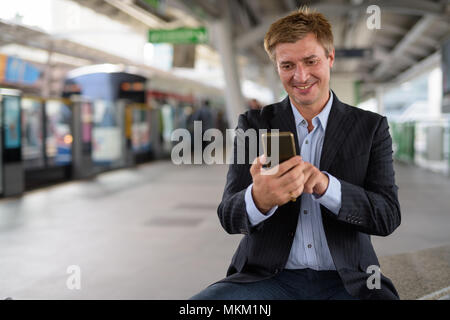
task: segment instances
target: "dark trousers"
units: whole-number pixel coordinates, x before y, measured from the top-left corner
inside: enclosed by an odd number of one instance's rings
[[[349,294],[344,287],[341,279],[336,271],[317,271],[310,269],[301,269],[293,270],[285,269],[273,277],[255,282],[245,283],[220,282],[211,285],[189,299],[194,300],[358,300]]]

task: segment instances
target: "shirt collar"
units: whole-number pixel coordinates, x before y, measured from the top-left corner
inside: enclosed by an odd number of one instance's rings
[[[325,106],[322,110],[317,116],[313,118],[313,122],[314,124],[314,119],[318,119],[324,131],[326,129],[327,123],[329,116],[329,115],[333,101],[333,94],[331,90],[330,91],[330,96]],[[306,121],[297,109],[292,103],[290,99],[289,101],[294,115],[296,128],[297,127],[302,123],[304,119],[306,123]]]

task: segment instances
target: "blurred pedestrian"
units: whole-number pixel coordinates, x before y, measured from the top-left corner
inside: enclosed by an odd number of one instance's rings
[[[258,110],[262,109],[262,105],[261,104],[257,99],[254,98],[249,101],[249,106],[250,110]]]

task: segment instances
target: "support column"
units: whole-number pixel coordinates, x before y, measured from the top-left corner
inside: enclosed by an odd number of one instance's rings
[[[384,88],[380,86],[376,88],[376,93],[377,109],[377,113],[384,115]]]
[[[267,79],[267,83],[268,87],[272,90],[273,94],[273,99],[272,103],[274,103],[278,102],[282,99],[281,95],[283,94],[283,90],[281,82],[277,73],[274,64],[270,64],[265,66],[264,67],[265,78]]]
[[[442,109],[443,85],[442,76],[442,70],[439,68],[435,68],[428,77],[428,100],[429,114],[435,118],[435,119],[439,119],[441,117]]]
[[[237,64],[235,47],[232,38],[232,28],[229,5],[228,1],[220,1],[222,17],[216,21],[212,23],[213,34],[216,46],[220,55],[225,79],[225,94],[228,124],[230,128],[235,128],[237,125],[238,116],[246,110],[245,101],[242,94]]]
[[[47,52],[48,54],[46,66],[45,65],[44,72],[42,86],[41,91],[41,95],[46,98],[48,98],[51,94],[51,90],[50,85],[51,87],[52,73],[52,67],[51,62],[53,51],[53,45],[51,45]]]
[[[355,79],[351,75],[335,74],[332,71],[330,79],[330,87],[335,93],[339,98],[342,101],[350,105],[355,106],[355,87],[354,83]]]

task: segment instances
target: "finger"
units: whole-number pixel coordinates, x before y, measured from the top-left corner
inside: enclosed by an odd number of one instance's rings
[[[303,194],[304,190],[304,185],[302,185],[304,184],[300,185],[297,189],[292,192],[291,192],[295,197],[296,198],[300,197]]]
[[[262,167],[266,160],[266,159],[265,155],[261,155],[263,156],[257,157],[255,158],[250,169],[250,172],[252,176],[253,176],[260,173]]]
[[[275,174],[279,177],[283,175],[293,168],[294,167],[302,163],[303,161],[301,157],[302,156],[295,156],[291,158],[276,166],[275,168],[278,167],[278,169],[276,173]]]
[[[310,163],[302,161],[303,162],[293,168],[282,176],[279,181],[280,186],[285,186],[301,178],[301,183],[303,184],[311,174],[312,172],[310,167],[312,166]]]
[[[284,192],[292,192],[296,193],[296,189],[297,190],[304,185],[304,177],[302,172],[297,179],[293,180],[289,183],[283,187]]]
[[[300,184],[296,189],[289,192],[288,194],[290,198],[290,201],[295,202],[297,198],[301,196],[303,192],[304,188],[303,184]]]
[[[307,181],[311,176],[312,175],[318,170],[315,166],[310,163],[306,162],[304,162],[303,167],[303,172],[305,176],[305,181]]]
[[[296,181],[299,180],[300,177],[304,175],[303,167],[301,165],[297,165],[297,166],[293,168],[288,172],[279,178],[279,183],[281,186],[285,186],[291,184],[291,183]],[[302,184],[305,181],[301,181]]]
[[[307,193],[312,194],[314,189],[314,188],[319,181],[319,175],[317,174],[312,174],[306,181],[304,185],[304,192]]]

